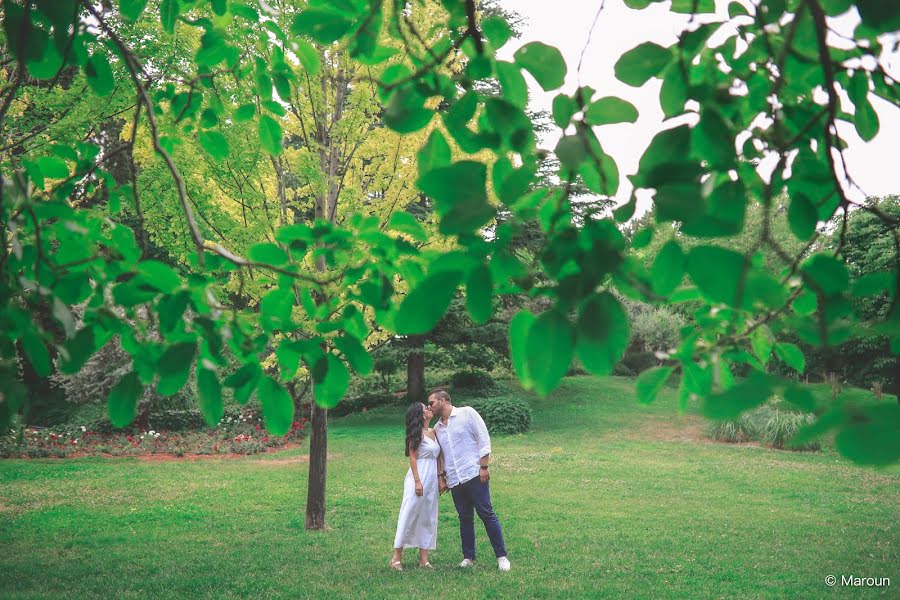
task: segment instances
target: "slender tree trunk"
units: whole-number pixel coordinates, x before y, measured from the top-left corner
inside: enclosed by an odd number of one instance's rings
[[[411,347],[407,359],[407,396],[410,401],[423,401],[425,397],[424,372],[424,336],[419,335],[409,337],[409,342]]]
[[[342,118],[343,104],[349,91],[348,80],[344,77],[343,70],[339,68],[334,79],[328,79],[323,75],[321,81],[323,92],[323,103],[327,104],[327,86],[329,82],[335,87],[334,106],[331,124],[326,123],[323,118],[317,123],[316,136],[319,143],[319,159],[322,172],[328,176],[329,185],[325,193],[316,198],[315,217],[327,219],[334,224],[336,217],[338,200],[337,195],[340,176],[338,169],[340,148],[330,135],[332,128]],[[315,403],[315,392],[313,391],[310,440],[310,459],[305,529],[314,530],[325,528],[327,452],[327,409],[321,408]],[[319,257],[316,263],[316,271],[320,273],[325,271],[324,257]]]
[[[305,527],[309,530],[319,530],[325,528],[325,508],[327,461],[327,426],[328,410],[318,406],[313,398],[311,414],[310,447],[310,459],[307,502]]]

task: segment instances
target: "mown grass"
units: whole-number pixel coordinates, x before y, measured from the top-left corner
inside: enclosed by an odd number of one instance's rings
[[[157,462],[134,459],[12,460],[0,462],[0,596],[7,598],[230,598],[543,597],[820,598],[852,595],[895,597],[900,586],[900,471],[859,468],[832,452],[794,453],[753,446],[714,443],[704,438],[702,421],[692,413],[677,418],[671,390],[650,408],[635,404],[632,378],[571,378],[547,400],[526,395],[534,410],[533,432],[494,440],[492,495],[504,529],[514,570],[498,574],[484,531],[477,523],[479,566],[472,572],[453,569],[460,557],[456,519],[450,496],[442,497],[438,547],[432,556],[434,572],[410,568],[399,574],[387,569],[406,463],[402,453],[402,409],[376,410],[333,421],[329,441],[328,532],[307,532],[304,528],[306,450],[229,460]],[[891,577],[891,588],[860,590],[824,586],[828,574]]]

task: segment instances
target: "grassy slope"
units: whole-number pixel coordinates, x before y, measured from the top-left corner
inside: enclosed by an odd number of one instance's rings
[[[333,422],[329,444],[329,533],[303,530],[306,468],[302,451],[242,459],[189,462],[153,462],[131,459],[0,461],[0,597],[50,597],[109,598],[148,597],[403,597],[440,592],[441,597],[542,596],[816,598],[860,592],[824,587],[827,574],[892,577],[892,588],[863,591],[863,596],[889,596],[900,588],[900,474],[856,467],[833,453],[804,454],[706,442],[696,416],[676,417],[671,391],[650,408],[634,404],[632,379],[571,378],[549,400],[530,399],[535,412],[533,433],[494,440],[493,500],[505,530],[513,572],[497,574],[483,527],[476,523],[481,567],[470,573],[451,569],[460,557],[455,514],[450,496],[443,496],[434,573],[411,568],[400,575],[386,570],[405,470],[400,410],[373,411]]]

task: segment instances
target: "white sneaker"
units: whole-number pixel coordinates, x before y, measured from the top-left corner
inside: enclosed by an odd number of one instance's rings
[[[457,566],[460,568],[466,568],[473,567],[475,566],[475,562],[467,558],[466,558]]]
[[[506,556],[498,558],[498,569],[501,571],[510,571],[511,567],[510,562]]]

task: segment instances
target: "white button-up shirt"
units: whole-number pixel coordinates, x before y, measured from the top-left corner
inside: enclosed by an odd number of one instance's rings
[[[491,453],[490,438],[485,423],[476,410],[470,407],[453,407],[446,426],[440,419],[435,426],[434,430],[444,456],[447,475],[447,485],[451,488],[468,481],[479,475],[480,467],[480,458]]]

